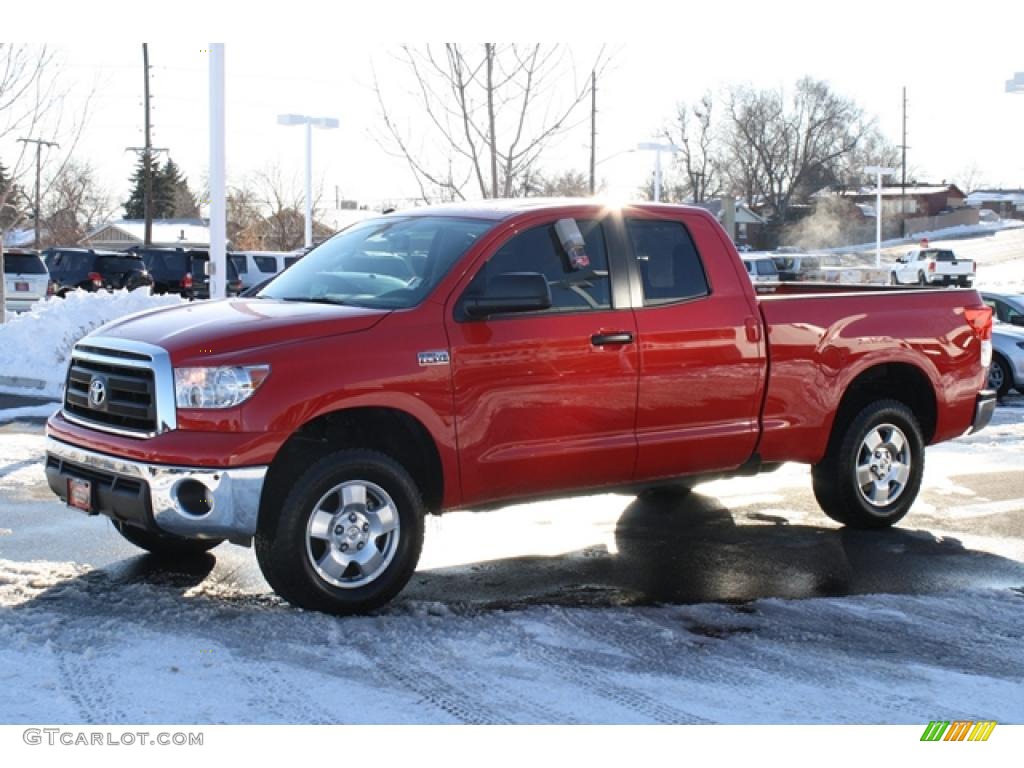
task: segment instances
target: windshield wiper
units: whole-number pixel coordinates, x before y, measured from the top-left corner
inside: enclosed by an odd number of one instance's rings
[[[282,301],[314,303],[336,305],[343,305],[344,301],[329,298],[327,297],[282,297],[278,299]]]

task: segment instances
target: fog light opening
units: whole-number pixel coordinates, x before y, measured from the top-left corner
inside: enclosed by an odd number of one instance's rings
[[[193,479],[187,479],[178,483],[175,487],[173,494],[179,510],[188,516],[199,517],[207,515],[212,511],[214,503],[213,493],[202,483]]]

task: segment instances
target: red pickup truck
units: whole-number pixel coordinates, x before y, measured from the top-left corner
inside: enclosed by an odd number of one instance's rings
[[[250,297],[161,309],[110,324],[79,341],[72,353],[63,408],[48,421],[46,474],[51,489],[75,508],[110,517],[127,540],[160,556],[188,556],[225,541],[254,546],[261,569],[273,589],[295,605],[342,614],[370,610],[393,598],[412,576],[421,550],[425,514],[574,492],[618,489],[685,488],[704,478],[750,474],[792,461],[813,465],[813,490],[825,514],[848,527],[890,527],[907,513],[921,486],[925,447],[987,425],[995,405],[994,393],[983,390],[991,354],[991,311],[973,290],[916,290],[782,284],[769,296],[757,296],[734,247],[713,217],[698,208],[645,204],[612,208],[592,202],[520,200],[418,209],[360,222],[326,242]]]

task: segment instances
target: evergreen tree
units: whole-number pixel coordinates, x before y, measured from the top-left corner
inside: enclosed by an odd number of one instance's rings
[[[126,219],[145,219],[145,213],[145,174],[147,158],[145,154],[140,154],[135,170],[131,178],[131,191],[128,199],[123,205]],[[161,197],[159,189],[161,182],[159,170],[159,165],[150,158],[152,178],[153,202],[151,209],[154,219],[163,217],[158,206],[158,202]]]
[[[196,198],[189,187],[187,178],[173,160],[169,158],[160,173],[163,178],[162,190],[166,191],[169,196],[168,202],[169,218],[193,218],[199,216],[199,210]]]
[[[197,217],[199,213],[196,197],[190,190],[187,178],[173,160],[168,159],[162,167],[157,162],[153,162],[152,181],[153,200],[151,206],[153,219],[182,218]],[[141,155],[131,179],[132,188],[128,200],[123,204],[126,219],[143,219],[145,214],[144,203],[145,175],[145,157]]]

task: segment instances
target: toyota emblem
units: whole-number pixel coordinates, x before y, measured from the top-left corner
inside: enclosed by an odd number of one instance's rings
[[[89,386],[88,397],[90,406],[95,409],[100,408],[104,405],[107,394],[106,384],[101,378],[95,377],[91,379]]]

